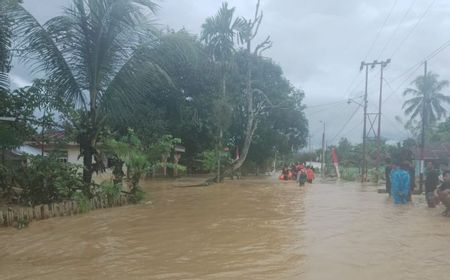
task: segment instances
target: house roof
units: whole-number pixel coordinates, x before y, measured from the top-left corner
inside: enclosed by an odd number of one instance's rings
[[[426,145],[424,149],[424,159],[427,160],[450,159],[450,142],[446,142],[442,143],[431,143]],[[420,159],[421,155],[421,151],[420,147],[417,147],[412,149],[412,151],[414,155],[414,159]]]
[[[18,156],[27,155],[37,156],[42,154],[42,152],[40,149],[33,147],[29,145],[23,145],[13,150],[12,149],[11,153]],[[44,153],[44,155],[47,155],[47,153]]]

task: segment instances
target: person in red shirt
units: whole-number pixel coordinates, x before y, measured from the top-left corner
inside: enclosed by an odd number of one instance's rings
[[[307,178],[307,182],[311,184],[315,178],[314,170],[313,170],[311,166],[310,166],[306,168]]]

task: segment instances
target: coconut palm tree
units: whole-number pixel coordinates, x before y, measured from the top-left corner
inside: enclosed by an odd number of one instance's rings
[[[418,118],[424,125],[426,127],[446,116],[447,111],[443,105],[445,104],[450,104],[450,96],[443,94],[442,90],[449,86],[449,81],[445,80],[438,80],[439,76],[436,74],[431,72],[425,76],[420,76],[415,79],[412,84],[416,87],[414,88],[407,88],[403,93],[404,96],[411,96],[411,98],[405,101],[402,108],[403,108],[406,115],[410,117],[410,123]]]
[[[10,68],[11,55],[12,19],[8,15],[7,11],[11,4],[19,2],[16,0],[2,0],[0,3],[0,90],[9,90],[9,80],[8,75]]]
[[[84,167],[83,178],[87,186],[92,181],[92,173],[100,169],[96,146],[101,132],[108,117],[120,115],[124,110],[133,110],[132,105],[135,97],[145,93],[156,83],[165,82],[169,80],[164,70],[155,62],[153,48],[158,41],[152,30],[152,25],[148,17],[157,11],[157,5],[151,0],[73,0],[71,7],[65,9],[63,15],[51,19],[42,25],[26,10],[19,4],[15,4],[9,11],[16,24],[14,28],[18,47],[23,50],[21,59],[30,64],[35,72],[44,73],[52,83],[58,85],[55,94],[75,109],[74,125],[78,128],[78,139]]]

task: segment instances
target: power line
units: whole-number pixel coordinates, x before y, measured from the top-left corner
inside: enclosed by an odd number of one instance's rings
[[[397,33],[401,25],[402,25],[406,18],[409,14],[417,0],[414,0],[404,14],[400,21],[397,25],[393,32],[389,38],[386,42],[386,43],[383,47],[379,55],[377,56],[380,58],[385,50],[393,39],[394,37]]]
[[[328,103],[320,104],[309,106],[308,106],[304,109],[308,109],[320,107],[324,107],[338,104],[342,103],[347,102],[347,98],[346,100],[342,100],[334,102]]]
[[[406,78],[394,89],[392,87],[390,82],[387,82],[387,83],[390,89],[391,87],[392,92],[383,100],[383,104],[385,103],[393,96],[405,85],[421,66],[421,64],[418,65],[418,66],[414,68]],[[387,81],[386,79],[385,81]]]
[[[390,81],[389,81],[385,79],[388,85],[393,91],[392,93],[383,100],[383,104],[384,103],[394,95],[405,83],[409,81],[410,77],[420,68],[421,68],[424,63],[423,61],[431,60],[431,59],[435,57],[443,51],[450,46],[450,40],[448,40],[445,42],[440,46],[425,57],[422,61],[415,64],[398,76]],[[407,76],[399,85],[395,90],[391,85],[392,82],[400,79],[407,75]]]
[[[343,131],[354,117],[356,115],[360,108],[360,106],[358,106],[355,111],[354,111],[350,117],[344,124],[340,130],[338,132],[331,140],[330,142],[332,142],[339,136],[340,136]]]
[[[386,25],[388,21],[392,14],[392,13],[398,2],[398,0],[396,0],[392,6],[381,27],[378,31],[373,42],[372,42],[371,46],[364,59],[364,61],[367,60],[368,57],[373,49],[373,48],[378,40],[382,31]]]
[[[405,38],[403,39],[394,51],[391,56],[392,57],[395,55],[402,46],[409,38],[425,17],[429,12],[434,4],[435,4],[436,0],[433,0],[428,6],[424,12],[413,27],[412,28]]]
[[[399,0],[395,0],[388,14],[382,24],[380,28],[374,38],[365,56],[366,61],[368,57],[372,51],[382,32],[390,18],[394,9],[396,6]],[[354,92],[350,90],[360,75],[360,71],[359,70],[348,86],[346,90],[348,97],[350,97],[351,92]]]

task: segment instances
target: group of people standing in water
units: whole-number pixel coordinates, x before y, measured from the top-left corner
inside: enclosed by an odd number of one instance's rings
[[[289,166],[285,166],[282,170],[282,172],[279,178],[281,180],[295,180],[302,186],[307,182],[311,184],[312,184],[315,178],[315,171],[313,167],[311,166],[306,166],[306,164],[300,163],[294,163],[296,164],[292,164]]]
[[[393,163],[392,164],[388,158],[385,171],[386,179],[386,191],[393,199],[394,203],[399,204],[407,204],[410,200],[415,187],[415,177],[414,170],[408,162]],[[435,168],[433,162],[428,162],[425,174],[425,190],[428,207],[433,208],[442,203],[446,208],[442,215],[450,216],[450,170],[442,171],[442,177],[440,177],[441,172],[439,169]]]

